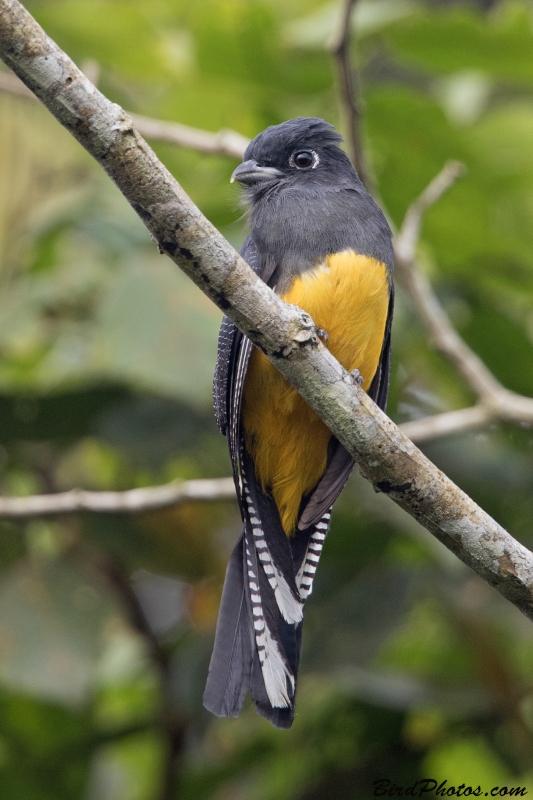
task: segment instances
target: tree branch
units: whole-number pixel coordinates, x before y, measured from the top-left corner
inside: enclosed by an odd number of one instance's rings
[[[353,380],[320,341],[310,316],[300,309],[285,304],[254,273],[204,217],[136,131],[131,120],[119,106],[108,101],[46,34],[17,0],[0,0],[0,57],[9,65],[108,173],[142,219],[161,249],[219,306],[264,353],[313,408],[354,457],[365,477],[413,516],[469,566],[533,620],[533,555],[511,536],[439,470],[400,431]]]
[[[138,131],[142,135],[155,141],[160,141],[191,148],[204,153],[211,154],[225,155],[236,159],[241,160],[249,142],[247,138],[236,132],[228,129],[223,129],[216,133],[212,133],[174,122],[169,122],[132,114],[131,116]]]
[[[357,0],[345,0],[339,32],[334,41],[330,43],[329,48],[336,61],[342,106],[345,112],[348,135],[349,150],[353,164],[364,186],[369,189],[368,173],[366,168],[361,138],[361,118],[356,75],[350,61],[350,44],[353,13]]]
[[[403,433],[410,439],[419,444],[431,440],[454,434],[462,433],[485,426],[494,420],[490,411],[484,406],[479,404],[474,406],[442,413],[403,423],[399,426]]]
[[[420,443],[433,439],[482,427],[492,422],[505,421],[517,424],[531,423],[533,412],[533,400],[505,389],[494,377],[476,354],[472,352],[454,329],[427,280],[416,266],[415,257],[423,214],[453,183],[465,170],[458,162],[449,162],[408,210],[395,246],[399,276],[404,280],[418,311],[427,327],[433,342],[455,365],[481,400],[476,406],[433,416],[402,424],[401,428],[411,440]],[[219,154],[241,159],[249,140],[230,129],[212,133],[177,123],[154,119],[138,115],[131,115],[138,132],[149,138],[191,148],[209,154]],[[348,42],[353,1],[345,6],[340,35],[337,42],[330,47],[335,50],[343,49],[343,67],[352,75],[349,65]],[[0,91],[35,100],[39,98],[12,73],[0,72]],[[46,513],[61,513],[72,510],[50,499],[50,511],[41,511],[39,504],[21,506],[20,516],[31,516]],[[84,74],[92,80],[99,75],[97,65],[89,61],[82,65]],[[100,499],[90,492],[89,501],[96,504],[84,510],[114,510],[97,507]],[[360,144],[357,113],[352,131]],[[134,509],[119,507],[117,511],[143,511],[141,504]],[[13,516],[8,510],[5,514],[0,500],[0,516]],[[350,89],[348,109],[355,94]]]
[[[408,431],[417,433],[416,425],[428,435],[431,430],[440,435],[486,424],[492,421],[504,421],[533,424],[533,399],[520,395],[505,388],[456,331],[426,277],[416,264],[416,253],[423,214],[464,173],[464,167],[460,163],[452,161],[446,164],[441,171],[409,208],[394,244],[397,271],[418,311],[434,346],[449,359],[478,398],[478,404],[473,408],[422,420],[418,423],[409,423]],[[418,433],[418,441],[422,440]]]
[[[81,511],[136,514],[187,502],[236,499],[232,478],[196,480],[117,492],[108,491],[96,492],[77,489],[68,492],[20,497],[0,497],[0,518],[27,518],[76,512]],[[409,208],[395,244],[398,267],[419,273],[414,260],[424,212],[442,196],[464,172],[464,165],[451,161],[443,169]],[[486,426],[499,418],[492,406],[480,402],[474,406],[426,417],[401,424],[399,428],[411,441],[418,443]],[[427,281],[423,298],[429,297],[429,301],[418,305],[422,318],[433,325],[444,319],[445,330],[453,330],[450,322]],[[533,399],[514,394],[513,404],[507,409],[505,420],[519,423],[525,421],[521,411],[529,412]],[[483,363],[480,361],[483,386],[491,381],[500,386]],[[469,374],[477,357],[472,353],[467,359],[464,375]],[[462,346],[458,352],[452,350],[454,364],[461,358],[461,354],[467,346],[461,339]],[[435,304],[440,306],[440,313],[434,317]],[[36,97],[16,79],[28,94]],[[416,302],[420,296],[415,292],[412,297]],[[446,337],[449,346],[451,337]],[[454,330],[455,337],[460,338]]]
[[[20,497],[0,497],[0,518],[26,518],[84,511],[107,513],[142,513],[188,502],[207,501],[217,501],[235,499],[235,490],[232,477],[231,478],[201,479],[158,486],[138,488],[120,492],[107,491],[97,492],[75,489],[68,492]]]
[[[411,440],[419,443],[485,426],[490,423],[499,421],[533,424],[533,399],[508,390],[499,383],[481,360],[466,344],[455,330],[427,280],[416,265],[415,258],[423,214],[464,172],[464,166],[451,160],[442,170],[407,211],[400,233],[395,242],[395,252],[399,274],[404,281],[435,346],[451,361],[481,400],[476,406],[433,416],[407,423],[400,426]],[[241,158],[249,140],[237,132],[225,130],[213,133],[177,123],[160,120],[138,115],[131,115],[138,132],[151,139],[190,148],[205,153]],[[341,81],[344,103],[347,111],[352,157],[360,175],[365,175],[359,127],[360,117],[353,74],[349,60],[349,42],[352,13],[357,0],[348,0],[344,9],[340,34],[331,48],[341,66]],[[0,73],[0,91],[36,100],[37,96],[12,73]],[[94,80],[98,73],[96,62],[87,62],[82,65],[84,74]],[[38,515],[42,513],[59,513],[68,510],[60,506],[49,512],[34,511],[21,512],[21,516]],[[9,512],[3,513],[0,500],[0,516],[12,516]],[[135,509],[121,508],[116,510],[132,511],[143,509],[139,506]],[[105,510],[92,506],[86,510]]]
[[[193,149],[207,154],[228,156],[236,159],[241,160],[249,141],[246,137],[234,131],[226,129],[213,133],[178,123],[156,119],[134,114],[130,114],[138,133],[150,139]],[[34,100],[38,99],[34,93],[14,74],[0,71],[0,92],[11,94]],[[96,62],[89,61],[82,65],[84,74],[92,81],[97,72]]]

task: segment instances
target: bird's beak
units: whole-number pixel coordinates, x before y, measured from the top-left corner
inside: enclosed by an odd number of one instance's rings
[[[245,185],[252,185],[256,183],[274,180],[282,176],[282,172],[274,167],[260,166],[254,159],[250,159],[239,165],[234,171],[229,182],[233,183],[236,180]]]

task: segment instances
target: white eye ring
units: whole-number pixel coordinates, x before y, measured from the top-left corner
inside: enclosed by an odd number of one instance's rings
[[[318,154],[312,150],[300,150],[302,151],[297,151],[291,154],[289,161],[289,165],[297,169],[302,170],[315,169],[320,162]],[[295,161],[295,156],[303,152],[310,153],[313,157],[313,164],[306,167],[298,167]]]

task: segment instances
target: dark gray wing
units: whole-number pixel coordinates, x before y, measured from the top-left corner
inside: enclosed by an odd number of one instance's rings
[[[228,319],[224,317],[219,337],[219,347],[214,383],[215,412],[220,429],[227,436],[236,488],[244,524],[244,532],[231,557],[222,598],[213,652],[204,697],[204,705],[217,715],[238,715],[249,687],[258,711],[278,727],[289,728],[294,716],[294,695],[301,648],[301,626],[303,603],[297,586],[290,542],[283,530],[275,502],[263,492],[257,481],[253,463],[244,448],[241,424],[241,400],[252,344]],[[241,255],[266,283],[272,277],[275,264],[272,258],[261,258],[251,235],[242,247]]]
[[[350,475],[354,465],[353,459],[343,446],[334,437],[330,443],[330,451],[326,471],[316,487],[309,497],[299,518],[298,529],[305,530],[311,526],[317,524],[332,505],[343,489]],[[394,287],[391,282],[390,298],[384,338],[381,354],[377,370],[369,390],[368,394],[384,412],[386,408],[390,376],[391,330],[394,305]]]
[[[233,390],[241,347],[244,336],[228,317],[224,316],[221,325],[219,333],[217,355],[213,385],[213,395],[215,415],[218,427],[222,434],[226,436],[231,413],[231,405],[237,399],[240,406],[240,398],[235,398]],[[241,255],[257,275],[261,275],[261,259],[259,251],[251,235],[249,235],[241,248]]]

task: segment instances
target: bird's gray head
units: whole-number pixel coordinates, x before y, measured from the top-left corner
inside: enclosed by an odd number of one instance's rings
[[[267,194],[284,188],[336,184],[343,180],[360,184],[358,177],[347,156],[338,146],[342,138],[332,125],[319,118],[296,118],[274,126],[269,127],[255,137],[250,143],[245,151],[243,163],[235,169],[231,181],[236,180],[246,187],[249,198],[252,202]]]

